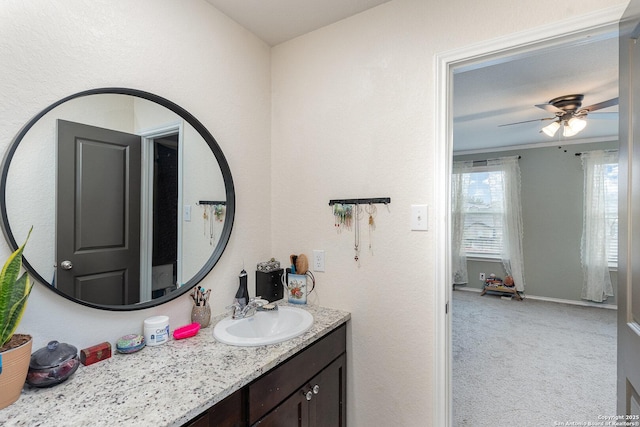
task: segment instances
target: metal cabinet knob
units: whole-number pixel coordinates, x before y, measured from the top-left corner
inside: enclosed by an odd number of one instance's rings
[[[315,386],[311,387],[310,383],[308,386],[310,388],[306,391],[304,390],[300,390],[307,401],[311,401],[313,397],[314,394],[318,394],[320,389],[320,387],[317,383]]]
[[[73,265],[71,261],[67,260],[61,262],[61,268],[65,270],[71,270],[73,267]]]

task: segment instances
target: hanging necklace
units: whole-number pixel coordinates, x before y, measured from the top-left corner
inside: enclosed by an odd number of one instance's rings
[[[215,214],[214,209],[215,209],[214,205],[209,205],[210,212],[209,217],[210,237],[210,246],[213,246],[213,241],[215,236],[215,232],[214,228],[215,224]]]
[[[354,259],[357,263],[359,260],[359,253],[360,237],[359,216],[360,210],[358,205],[355,205],[354,211],[354,246],[355,254]]]
[[[207,205],[202,205],[203,207],[203,234],[205,237],[206,239],[207,231],[208,216],[207,211]]]
[[[368,222],[369,228],[368,226],[369,236],[369,249],[372,253],[372,232],[375,230],[376,226],[375,221],[375,217],[377,213],[377,208],[374,204],[370,204],[366,207],[365,208],[365,212],[369,215]]]

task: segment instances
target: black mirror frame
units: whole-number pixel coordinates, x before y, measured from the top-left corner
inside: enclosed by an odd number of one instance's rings
[[[13,252],[19,247],[10,228],[6,206],[6,188],[9,169],[11,161],[21,141],[36,122],[46,114],[56,107],[70,100],[90,95],[107,94],[117,94],[134,96],[154,102],[174,112],[190,124],[202,137],[206,142],[216,158],[222,173],[226,196],[226,207],[225,220],[219,240],[211,256],[200,270],[188,281],[177,290],[169,294],[144,303],[118,306],[114,305],[102,305],[76,299],[59,291],[48,283],[29,263],[27,259],[23,257],[23,264],[29,273],[38,282],[55,293],[71,301],[93,308],[112,311],[131,311],[145,309],[161,305],[187,293],[209,273],[220,259],[229,241],[235,217],[235,191],[231,172],[226,159],[219,145],[211,134],[202,123],[186,110],[174,103],[160,96],[147,92],[129,88],[109,87],[82,91],[58,100],[41,111],[22,127],[11,143],[2,161],[0,180],[0,212],[2,219],[2,229],[6,239]]]

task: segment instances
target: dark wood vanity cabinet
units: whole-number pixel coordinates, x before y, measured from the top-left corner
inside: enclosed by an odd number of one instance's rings
[[[191,427],[246,427],[250,426],[269,427],[342,427],[346,425],[346,325],[343,324],[332,332],[269,371],[262,376],[217,404],[185,426]]]
[[[246,427],[245,394],[245,390],[242,389],[237,391],[212,407],[202,414],[183,426],[184,427]]]
[[[345,394],[346,390],[344,382],[345,362],[346,358],[343,354],[318,374],[309,380],[292,395],[270,412],[251,426],[270,427],[294,426],[307,427],[339,427],[345,425]]]

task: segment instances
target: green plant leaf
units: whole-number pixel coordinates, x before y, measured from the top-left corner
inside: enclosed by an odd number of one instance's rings
[[[14,283],[17,288],[15,295],[17,299],[10,309],[8,314],[7,321],[2,321],[2,330],[0,334],[0,346],[4,345],[13,335],[18,326],[26,308],[26,303],[32,288],[32,284],[28,275],[25,273]]]
[[[27,299],[31,291],[32,284],[26,272],[18,279],[22,266],[22,255],[32,230],[31,228],[24,244],[11,254],[0,272],[0,346],[4,345],[11,337],[17,328],[25,309]]]

